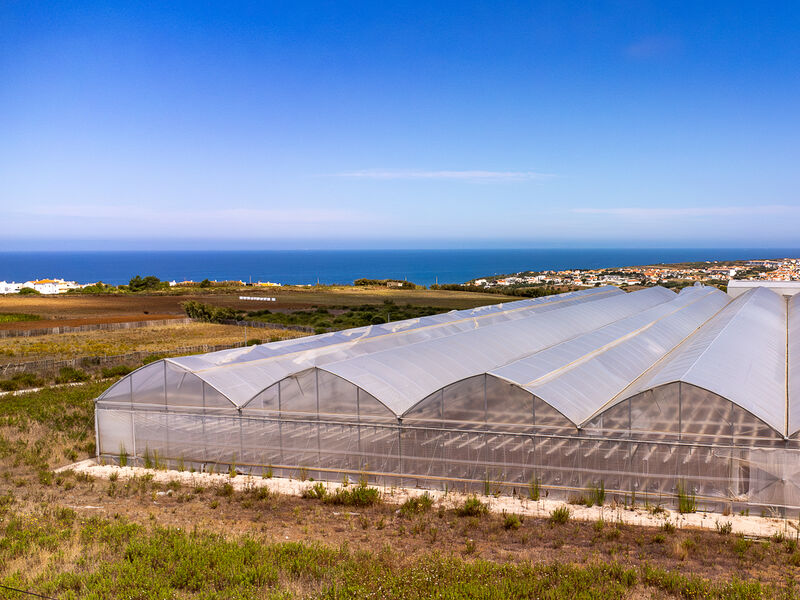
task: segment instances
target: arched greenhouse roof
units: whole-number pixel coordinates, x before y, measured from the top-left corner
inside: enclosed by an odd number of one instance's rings
[[[791,414],[787,381],[788,364],[787,349],[788,334],[787,319],[787,304],[783,297],[766,288],[755,288],[729,302],[720,313],[692,336],[683,342],[625,390],[623,397],[630,397],[642,391],[673,382],[684,382],[712,392],[733,402],[785,436],[798,427],[788,419]]]
[[[480,375],[506,381],[552,407],[577,427],[637,394],[679,381],[709,391],[737,405],[786,437],[800,429],[800,410],[796,399],[800,388],[800,296],[787,299],[766,288],[755,288],[732,300],[718,289],[695,285],[676,294],[659,286],[628,293],[607,286],[576,292],[497,305],[210,354],[165,359],[166,370],[190,373],[239,408],[278,382],[315,369],[335,375],[375,398],[399,418],[413,414],[416,406],[437,391]],[[99,398],[119,393],[126,385],[124,378]],[[127,376],[143,378],[144,368]]]
[[[697,330],[727,304],[727,296],[716,288],[691,286],[672,299],[595,330],[573,338],[517,361],[492,370],[490,374],[507,380],[520,386],[548,403],[579,427],[606,404],[613,400],[634,380],[650,368],[667,353]]]

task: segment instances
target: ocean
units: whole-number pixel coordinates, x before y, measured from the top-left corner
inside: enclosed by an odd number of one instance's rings
[[[680,248],[676,249],[602,249],[416,250],[177,251],[0,252],[0,281],[24,281],[36,278],[57,277],[84,283],[100,281],[116,285],[126,283],[135,275],[154,275],[163,280],[215,280],[269,281],[286,284],[348,284],[359,278],[402,279],[425,285],[440,283],[462,283],[477,277],[530,270],[619,267],[646,264],[757,258],[799,257],[800,249],[780,249]]]

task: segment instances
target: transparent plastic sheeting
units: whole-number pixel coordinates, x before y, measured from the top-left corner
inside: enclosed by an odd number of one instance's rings
[[[416,348],[445,339],[454,350],[461,350],[456,340],[464,333],[493,328],[506,323],[520,323],[535,315],[547,314],[578,305],[589,304],[608,298],[625,299],[627,295],[616,288],[602,287],[578,292],[527,300],[463,311],[459,311],[309,337],[201,355],[169,359],[173,363],[196,374],[223,393],[234,403],[241,406],[268,386],[303,369],[347,361],[386,350],[397,352],[412,345]]]
[[[788,388],[793,395],[789,404],[789,431],[794,432],[793,437],[798,437],[798,430],[800,430],[800,398],[796,398],[800,391],[800,293],[787,300],[788,310],[788,353],[787,370]]]
[[[333,480],[365,474],[375,483],[484,491],[488,485],[492,491],[525,493],[534,479],[554,498],[577,494],[602,482],[609,495],[668,502],[680,486],[710,505],[723,502],[793,508],[800,506],[800,491],[796,485],[800,448],[786,447],[779,435],[733,403],[692,385],[675,383],[629,398],[596,418],[580,431],[538,398],[489,375],[458,383],[429,400],[421,419],[407,418],[401,423],[376,409],[375,401],[351,389],[348,406],[356,412],[349,421],[326,420],[323,413],[283,414],[279,411],[160,411],[101,403],[98,407],[98,436],[103,455],[114,462],[122,454],[139,457],[135,462],[223,470],[232,465],[244,472]],[[501,400],[487,410],[475,399],[484,390],[486,400]],[[465,398],[471,408],[463,409]]]
[[[791,433],[787,417],[791,412],[788,405],[787,381],[787,304],[783,297],[766,288],[756,288],[732,300],[719,315],[638,380],[626,392],[627,396],[673,381],[684,381],[714,392],[738,404],[785,436]]]
[[[680,486],[705,502],[800,508],[800,440],[785,434],[796,426],[791,400],[797,387],[798,303],[758,288],[732,301],[716,289],[695,286],[677,294],[657,287],[632,293],[577,294],[482,311],[479,315],[430,326],[431,336],[415,325],[386,348],[386,341],[334,343],[317,350],[234,364],[243,379],[249,366],[278,361],[283,365],[268,377],[260,366],[252,383],[240,390],[234,377],[225,388],[207,374],[222,370],[218,358],[190,357],[195,365],[218,365],[191,371],[185,359],[153,362],[118,381],[97,400],[98,450],[107,459],[168,464],[205,469],[236,465],[239,470],[338,480],[345,474],[367,474],[374,482],[521,493],[534,480],[554,498],[571,496],[601,482],[612,495],[668,501]]]
[[[576,337],[520,360],[491,371],[493,375],[504,378],[537,395],[564,415],[578,427],[600,408],[597,400],[613,400],[632,382],[673,348],[683,341],[727,304],[727,297],[716,288],[692,287],[683,290],[678,297],[586,334]]]

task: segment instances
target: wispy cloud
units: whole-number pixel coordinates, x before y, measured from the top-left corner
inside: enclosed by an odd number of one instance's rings
[[[642,60],[659,58],[672,55],[679,52],[682,48],[682,44],[680,40],[673,37],[660,35],[662,36],[649,36],[640,39],[626,47],[625,51],[628,56],[632,58]]]
[[[607,215],[632,218],[659,218],[682,217],[715,217],[742,216],[800,214],[800,206],[782,205],[756,205],[750,206],[700,207],[629,207],[607,208],[573,208],[571,213]]]
[[[479,170],[406,170],[384,169],[369,169],[338,173],[334,175],[338,177],[364,179],[387,180],[405,179],[410,180],[449,180],[472,181],[523,181],[550,178],[554,175],[528,171],[501,171]]]
[[[378,222],[381,217],[354,210],[318,208],[213,208],[197,207],[190,209],[141,207],[129,205],[90,206],[86,205],[57,205],[37,207],[23,211],[10,211],[5,215],[14,228],[21,230],[35,230],[39,232],[57,232],[61,235],[77,236],[102,231],[111,236],[150,235],[184,236],[188,233],[213,237],[239,235],[250,232],[262,232],[268,235],[304,234],[319,235],[335,227],[357,227]]]

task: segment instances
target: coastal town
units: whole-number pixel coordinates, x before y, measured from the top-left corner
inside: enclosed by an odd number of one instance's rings
[[[785,258],[780,259],[759,259],[736,261],[708,261],[700,263],[686,263],[591,269],[529,271],[475,279],[468,284],[485,288],[522,287],[546,285],[592,287],[597,285],[636,286],[664,285],[668,287],[690,285],[696,282],[712,285],[724,285],[730,280],[800,281],[800,258]]]

